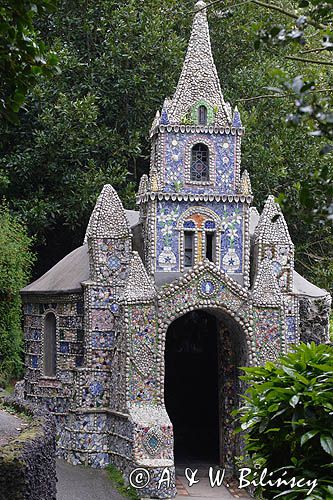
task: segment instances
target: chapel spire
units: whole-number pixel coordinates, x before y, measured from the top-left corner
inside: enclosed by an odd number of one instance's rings
[[[164,112],[167,113],[169,124],[182,123],[193,112],[193,108],[202,104],[207,104],[210,108],[210,114],[214,114],[214,125],[227,126],[231,125],[230,109],[224,100],[220,84],[212,53],[207,15],[206,3],[200,0],[195,5],[195,13],[191,35],[183,67],[176,91],[171,101],[165,103]]]
[[[85,239],[85,243],[90,238],[119,238],[130,237],[130,230],[123,206],[117,193],[111,185],[106,184],[103,188],[90,218],[86,232]]]

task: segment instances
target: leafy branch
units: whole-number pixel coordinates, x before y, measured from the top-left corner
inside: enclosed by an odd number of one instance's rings
[[[267,94],[245,98],[240,98],[235,102],[243,102],[256,100],[263,99],[269,99],[274,98],[272,99],[287,98],[294,98],[295,96],[294,94],[290,93],[276,93],[272,94]],[[311,91],[308,92],[310,93],[324,93],[333,92],[333,88],[327,88],[323,89],[318,89]],[[280,88],[275,90],[280,91]]]

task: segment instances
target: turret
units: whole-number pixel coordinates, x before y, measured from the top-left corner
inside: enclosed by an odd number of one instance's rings
[[[255,231],[254,239],[255,273],[260,272],[261,263],[267,259],[271,261],[273,268],[275,274],[282,292],[293,292],[294,247],[287,226],[279,204],[275,202],[273,196],[269,196],[266,202]]]
[[[129,224],[127,220],[123,206],[116,192],[111,185],[105,185],[98,199],[89,221],[85,237],[88,244],[89,252],[90,276],[92,280],[103,283],[108,282],[112,283],[114,279],[126,274],[131,250],[131,234]]]

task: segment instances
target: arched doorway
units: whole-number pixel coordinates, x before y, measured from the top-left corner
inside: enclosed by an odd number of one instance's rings
[[[218,370],[218,340],[217,319],[206,311],[192,311],[174,321],[169,327],[166,338],[165,357],[165,400],[166,408],[174,427],[174,441],[175,461],[182,462],[189,460],[207,462],[214,464],[219,463],[219,393]]]
[[[202,309],[190,311],[172,322],[167,330],[165,348],[165,370],[164,393],[166,410],[173,425],[175,463],[179,464],[204,465],[220,465],[227,468],[233,468],[234,457],[238,452],[238,438],[233,435],[235,420],[230,413],[237,407],[241,390],[238,377],[239,367],[247,365],[247,347],[244,333],[236,321],[219,309]]]

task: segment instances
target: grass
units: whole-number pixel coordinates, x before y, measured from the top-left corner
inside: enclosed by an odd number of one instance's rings
[[[124,479],[122,474],[114,465],[110,464],[107,469],[108,476],[118,492],[123,495],[133,500],[140,500],[136,490],[131,486],[125,484]]]
[[[34,420],[32,416],[27,414],[27,413],[17,411],[17,409],[4,401],[0,396],[0,410],[3,410],[9,413],[18,417],[22,420],[27,423],[31,423]]]
[[[16,384],[7,384],[4,389],[5,393],[8,395],[12,395],[14,393],[15,385]]]

